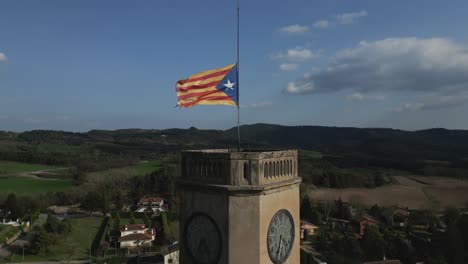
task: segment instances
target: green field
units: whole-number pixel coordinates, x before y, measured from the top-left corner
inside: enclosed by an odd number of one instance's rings
[[[22,177],[18,177],[12,176],[10,177],[0,177],[0,193],[10,193],[12,192],[18,194],[32,194],[41,193],[62,191],[73,185],[70,180],[61,180],[39,179],[30,178]]]
[[[133,166],[128,167],[126,167],[134,170],[140,175],[144,175],[161,169],[161,162],[158,160],[154,161],[151,161],[143,162]]]
[[[103,218],[97,217],[92,218],[70,219],[73,228],[71,233],[59,239],[56,244],[51,248],[51,252],[45,256],[39,255],[25,255],[24,260],[25,262],[38,261],[67,261],[71,253],[73,259],[89,259],[89,247],[101,224]],[[13,258],[12,262],[22,262],[22,257],[21,252],[18,252]],[[7,260],[11,262],[11,258]]]
[[[161,162],[158,160],[154,161],[142,162],[138,164],[126,167],[109,169],[104,171],[93,172],[88,174],[88,180],[98,180],[104,177],[123,177],[140,176],[148,174],[161,169]]]
[[[53,169],[58,167],[39,164],[32,164],[15,162],[5,161],[0,161],[0,174],[10,174],[15,173],[26,172],[42,170]]]

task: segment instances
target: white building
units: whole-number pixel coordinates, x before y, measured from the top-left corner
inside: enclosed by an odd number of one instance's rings
[[[164,201],[164,199],[160,197],[149,196],[145,196],[139,201],[138,205],[138,209],[134,212],[144,212],[148,210],[158,213],[167,211],[167,205]]]
[[[315,230],[319,228],[319,227],[308,222],[303,220],[301,220],[300,223],[300,238],[305,240],[306,236],[309,237],[315,235]],[[307,236],[306,234],[307,232]]]
[[[155,230],[152,228],[148,228],[143,224],[130,224],[121,226],[120,231],[120,236],[118,240],[120,243],[120,247],[123,248],[143,247],[147,247],[151,246],[152,241],[154,241],[156,234]]]

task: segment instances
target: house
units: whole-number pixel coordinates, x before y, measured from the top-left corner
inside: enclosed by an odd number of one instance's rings
[[[155,196],[151,196],[147,195],[140,199],[137,210],[134,212],[144,212],[148,210],[158,213],[167,211],[168,207],[163,198]]]
[[[410,213],[408,210],[403,208],[395,207],[393,210],[393,221],[395,225],[403,227],[407,225]]]
[[[8,225],[16,227],[22,226],[29,227],[29,221],[27,222],[23,222],[19,219],[15,220],[7,219],[3,219],[0,222],[1,225]]]
[[[300,238],[303,239],[315,235],[315,230],[319,228],[319,227],[313,224],[303,220],[301,220],[300,223]]]
[[[164,260],[164,264],[179,264],[179,247],[178,243],[174,243],[167,248],[167,251],[163,251],[162,253]]]
[[[148,228],[143,224],[130,224],[126,225],[120,227],[120,236],[118,240],[120,244],[120,248],[146,247],[149,247],[155,239],[156,233],[153,228]]]
[[[378,226],[378,221],[374,218],[366,214],[354,219],[352,222],[352,226],[355,232],[361,236],[364,235],[365,228],[368,226]]]

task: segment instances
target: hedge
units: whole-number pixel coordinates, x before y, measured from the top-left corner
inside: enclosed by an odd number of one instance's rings
[[[97,233],[96,234],[92,243],[91,249],[91,253],[93,256],[97,256],[100,252],[100,248],[99,247],[102,240],[102,238],[108,229],[109,227],[108,222],[109,224],[109,218],[107,215],[103,220],[101,224]]]

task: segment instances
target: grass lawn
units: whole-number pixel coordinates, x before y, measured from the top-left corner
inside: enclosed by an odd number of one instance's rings
[[[23,163],[6,161],[0,161],[0,174],[7,174],[23,172],[36,171],[40,170],[53,169],[57,167],[47,165]]]
[[[88,179],[98,181],[103,178],[110,177],[114,178],[117,177],[122,178],[145,175],[150,173],[161,169],[161,162],[158,160],[154,161],[150,161],[144,162],[130,166],[120,168],[116,168],[103,171],[93,172],[88,174]]]
[[[140,163],[136,165],[129,167],[135,169],[139,175],[142,175],[147,174],[152,172],[157,171],[161,169],[161,162],[158,160],[154,161],[149,161]]]
[[[126,225],[130,224],[130,218],[122,218],[121,217],[120,222],[121,227],[122,225]],[[143,220],[138,218],[135,218],[136,222],[135,220],[136,224],[144,224]]]
[[[71,181],[67,180],[58,180],[40,179],[17,177],[12,176],[10,177],[0,177],[0,193],[9,193],[13,192],[17,194],[26,194],[41,193],[62,191],[66,189],[72,185]]]
[[[103,218],[97,217],[93,217],[91,218],[71,219],[70,222],[72,223],[73,229],[71,233],[59,239],[56,244],[51,249],[51,253],[49,253],[45,256],[37,255],[25,255],[24,261],[58,261],[68,260],[70,254],[72,254],[72,259],[89,259],[89,247],[101,224]],[[22,257],[21,252],[17,252],[16,256],[13,258],[13,262],[22,262]],[[7,260],[11,262],[11,259]]]

